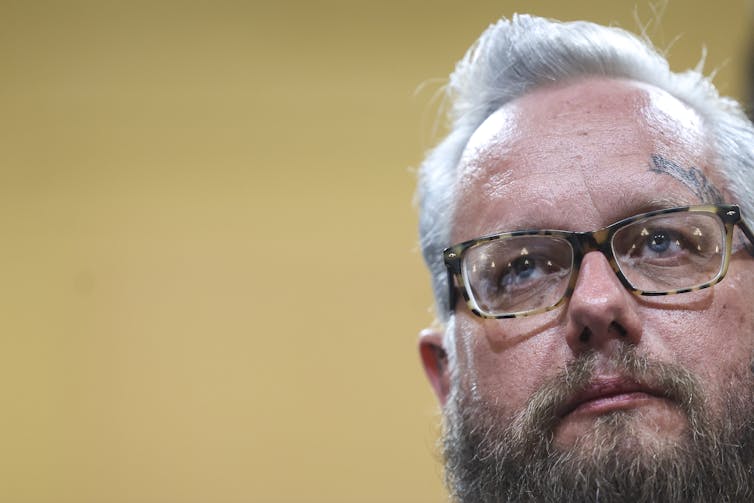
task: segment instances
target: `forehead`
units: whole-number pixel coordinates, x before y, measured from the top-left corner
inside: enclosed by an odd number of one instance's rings
[[[694,171],[715,180],[710,168],[710,152],[704,137],[702,120],[695,111],[660,89],[633,81],[595,78],[551,88],[541,88],[507,104],[488,118],[472,136],[465,149],[459,166],[453,236],[455,242],[498,231],[525,228],[556,228],[572,230],[592,230],[634,213],[671,205],[696,204],[702,202],[692,186],[683,181],[682,173]],[[678,168],[675,176],[656,169],[657,158]]]

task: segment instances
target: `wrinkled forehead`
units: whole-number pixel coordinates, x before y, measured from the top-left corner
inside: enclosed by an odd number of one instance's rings
[[[464,238],[513,227],[528,227],[548,224],[548,208],[555,220],[566,209],[581,208],[586,222],[615,216],[632,205],[643,206],[640,200],[652,197],[693,201],[694,192],[677,179],[653,171],[653,159],[664,159],[683,170],[694,168],[704,173],[711,170],[711,152],[705,137],[702,119],[693,109],[659,88],[628,80],[593,78],[554,87],[541,88],[507,104],[490,116],[472,135],[463,153],[458,172],[455,222],[462,225],[467,232],[453,232],[454,236]],[[527,218],[532,221],[528,226],[519,221]],[[550,227],[561,223],[553,220]]]

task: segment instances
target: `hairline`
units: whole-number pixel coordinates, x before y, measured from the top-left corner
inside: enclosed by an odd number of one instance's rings
[[[740,109],[732,100],[719,97],[713,85],[697,70],[677,74],[670,71],[666,60],[655,51],[650,44],[625,31],[582,22],[560,23],[527,16],[514,16],[513,20],[502,20],[488,29],[460,62],[451,76],[447,91],[453,106],[450,117],[454,125],[447,137],[428,154],[420,170],[418,197],[420,208],[420,226],[421,246],[432,275],[438,317],[441,322],[447,321],[451,311],[447,305],[447,287],[444,267],[437,257],[442,247],[450,245],[451,228],[457,205],[458,168],[470,139],[479,127],[495,112],[526,94],[551,86],[566,86],[579,79],[599,77],[629,81],[654,87],[667,93],[691,109],[702,119],[702,129],[711,157],[709,165],[723,180],[725,190],[740,198],[737,188],[744,189],[752,183],[742,185],[736,178],[744,178],[741,168],[731,167],[726,163],[750,164],[754,155],[749,148],[731,149],[730,129],[754,140],[750,123],[743,118]],[[614,54],[614,67],[585,68],[590,56],[584,49],[582,61],[577,59],[555,69],[553,73],[562,72],[560,78],[550,78],[546,75],[535,75],[506,82],[519,87],[513,91],[503,87],[504,97],[487,101],[469,98],[468,88],[478,84],[466,82],[480,69],[474,67],[489,62],[490,56],[483,51],[495,50],[496,37],[516,39],[515,24],[555,26],[567,35],[577,33],[581,28],[596,33],[595,38],[617,39],[616,46],[626,43],[625,51]],[[740,200],[746,215],[751,215],[752,206],[749,201]],[[446,189],[442,196],[432,192],[440,184]],[[428,222],[428,211],[442,222]],[[547,50],[547,40],[539,40],[539,49]],[[636,58],[641,64],[635,67],[630,64]],[[491,87],[498,82],[492,81],[485,83]],[[444,201],[444,211],[437,210]],[[427,204],[429,196],[435,200]]]

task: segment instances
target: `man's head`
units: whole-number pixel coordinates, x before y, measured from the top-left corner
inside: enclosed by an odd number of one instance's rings
[[[560,24],[521,15],[490,27],[458,66],[450,84],[453,130],[423,163],[419,186],[422,249],[433,276],[441,328],[424,331],[419,345],[426,371],[444,408],[446,424],[444,447],[448,482],[457,500],[466,501],[600,499],[703,500],[725,488],[734,500],[750,498],[754,444],[754,380],[752,373],[754,346],[754,291],[747,282],[754,272],[754,260],[747,252],[747,239],[727,203],[741,206],[743,215],[754,215],[754,131],[733,102],[719,97],[711,84],[695,71],[675,75],[649,46],[624,31],[583,23]]]

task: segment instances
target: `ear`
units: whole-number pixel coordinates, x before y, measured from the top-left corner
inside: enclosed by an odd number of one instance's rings
[[[431,328],[420,331],[419,339],[419,350],[425,372],[433,388],[441,406],[444,406],[448,396],[450,384],[447,354],[443,346],[443,338],[442,331],[438,329]]]

